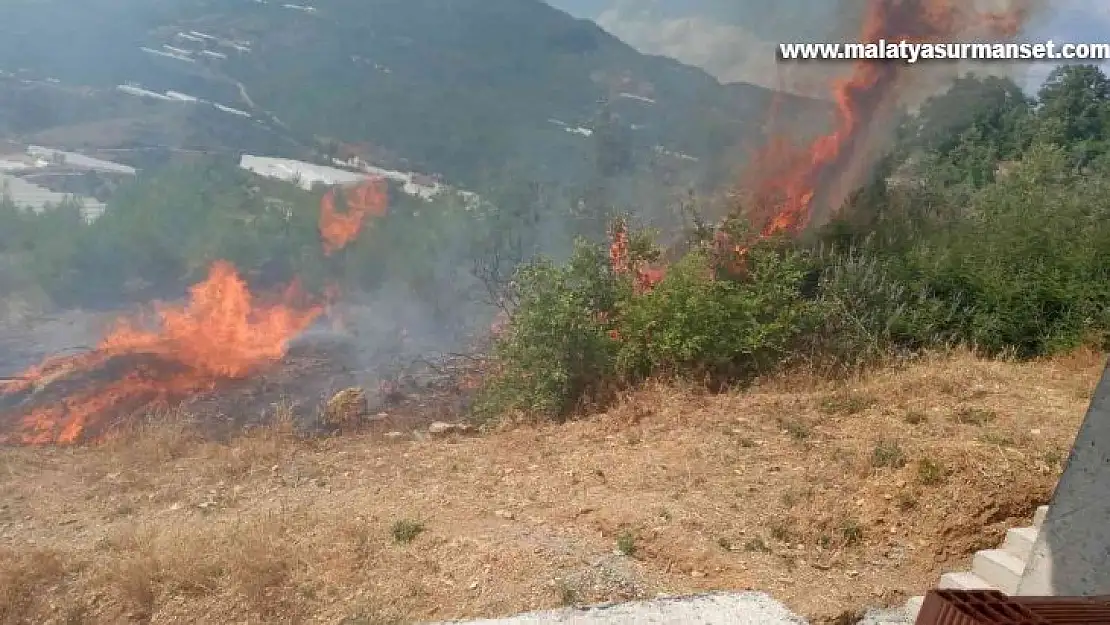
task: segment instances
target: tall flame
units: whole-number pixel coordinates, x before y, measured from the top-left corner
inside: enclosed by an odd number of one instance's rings
[[[336,191],[333,187],[322,197],[320,211],[319,228],[325,253],[330,255],[350,244],[357,238],[367,217],[383,217],[388,211],[388,194],[385,182],[380,178],[372,178],[349,189],[345,195],[346,211],[341,213],[336,206]]]
[[[182,308],[158,306],[159,328],[153,331],[142,329],[132,321],[123,321],[102,341],[100,349],[111,353],[140,352],[173,358],[203,376],[217,378],[241,378],[260,363],[278,360],[284,355],[286,342],[310,325],[322,311],[318,306],[300,306],[301,295],[295,282],[285,291],[282,303],[259,307],[244,281],[230,263],[219,261],[212,265],[207,279],[191,288],[188,303]]]
[[[183,306],[156,305],[157,327],[145,330],[139,320],[122,320],[92,352],[71,357],[51,359],[25,373],[19,383],[0,389],[0,397],[29,391],[76,372],[89,372],[109,365],[117,356],[138,355],[147,358],[128,364],[124,376],[90,389],[80,389],[51,405],[31,410],[9,431],[0,432],[0,443],[42,444],[79,442],[89,428],[100,429],[119,413],[210,388],[220,380],[240,378],[284,356],[287,342],[309,326],[323,312],[319,306],[307,305],[295,284],[288,288],[278,303],[258,304],[245,283],[230,263],[214,262],[206,279],[190,289],[188,300]]]
[[[758,222],[761,237],[798,233],[813,223],[822,221],[841,206],[851,192],[862,183],[875,159],[899,105],[899,93],[910,87],[929,68],[895,61],[860,60],[856,62],[849,77],[833,82],[831,96],[835,105],[833,130],[801,149],[781,139],[771,140],[757,158],[746,185],[752,190],[755,202],[753,216]],[[998,40],[1015,36],[1029,14],[1032,0],[1008,0],[1004,11],[982,11],[975,9],[975,0],[870,0],[860,38],[864,43],[906,41],[918,43],[934,43],[952,41],[959,35]]]

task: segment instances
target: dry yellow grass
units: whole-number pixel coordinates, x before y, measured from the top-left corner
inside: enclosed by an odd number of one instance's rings
[[[1027,522],[1036,506],[1047,501],[1102,366],[1101,355],[1085,354],[1035,363],[991,362],[956,353],[834,384],[795,375],[772,379],[749,391],[715,396],[658,384],[631,394],[606,414],[561,425],[516,426],[473,438],[389,441],[363,436],[299,442],[283,426],[245,436],[227,445],[203,442],[182,417],[167,417],[96,449],[0,449],[0,623],[396,623],[505,614],[557,605],[716,589],[766,590],[799,612],[819,619],[924,592],[943,571],[965,566],[971,552],[999,541],[1006,527]]]

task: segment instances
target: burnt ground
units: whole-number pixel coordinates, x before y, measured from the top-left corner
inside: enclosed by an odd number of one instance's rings
[[[183,411],[193,415],[204,415],[204,429],[215,437],[224,438],[244,429],[267,424],[284,408],[294,416],[296,427],[305,434],[322,434],[328,429],[319,419],[326,402],[338,392],[353,387],[364,389],[368,402],[367,424],[372,431],[383,431],[413,429],[438,421],[457,421],[463,419],[469,395],[465,377],[469,362],[465,357],[434,354],[423,356],[407,355],[402,362],[387,362],[369,367],[363,366],[357,346],[337,336],[294,344],[284,359],[247,379],[221,384],[218,388],[191,396],[179,404]]]
[[[95,396],[96,392],[126,379],[136,379],[150,388],[109,406],[92,418],[81,439],[90,441],[143,420],[151,414],[175,407],[198,417],[198,426],[209,439],[225,440],[248,428],[267,424],[278,414],[292,414],[297,429],[306,434],[320,434],[326,429],[320,419],[322,408],[335,393],[354,386],[364,389],[368,400],[368,424],[370,429],[410,429],[436,421],[461,420],[468,393],[463,379],[468,359],[434,354],[421,355],[383,348],[380,353],[369,353],[355,343],[351,335],[318,331],[294,341],[283,360],[263,366],[246,378],[222,380],[210,389],[171,396],[159,391],[160,381],[189,373],[180,363],[156,355],[140,353],[118,355],[80,367],[64,368],[39,385],[0,394],[0,434],[10,432],[30,413]],[[45,348],[57,346],[60,338],[72,346],[61,354],[79,355],[89,347],[75,342],[95,343],[94,328],[103,328],[106,316],[70,316],[43,320],[36,325],[0,333],[0,376],[15,376],[54,353]]]

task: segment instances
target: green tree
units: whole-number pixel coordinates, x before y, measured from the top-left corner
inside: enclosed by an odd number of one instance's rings
[[[908,121],[909,131],[906,135],[910,147],[945,153],[952,150],[968,132],[975,132],[980,141],[993,143],[1001,158],[1010,158],[1019,153],[1027,142],[1023,132],[1026,118],[1032,110],[1032,102],[1015,82],[1007,78],[970,76],[958,78],[945,93],[929,99],[920,109],[919,113]]]
[[[1064,65],[1053,70],[1039,92],[1039,104],[1038,116],[1045,124],[1044,138],[1069,148],[1079,166],[1084,166],[1107,152],[1107,143],[1110,138],[1110,80],[1097,65]]]

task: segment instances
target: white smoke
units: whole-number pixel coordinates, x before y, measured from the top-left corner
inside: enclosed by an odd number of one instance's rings
[[[818,7],[808,2],[808,7],[789,2],[777,2],[772,10],[764,0],[736,0],[700,3],[699,7],[683,10],[646,0],[608,0],[599,9],[596,20],[606,30],[644,52],[668,56],[704,69],[724,82],[744,82],[816,97],[827,96],[829,82],[843,76],[848,68],[826,64],[781,63],[776,60],[777,45],[784,39],[803,41],[851,41],[857,36],[866,0],[832,0]],[[1103,0],[1055,0],[1048,11],[1046,2],[1024,2],[1020,0],[978,0],[976,6],[995,10],[1027,4],[1036,9],[1019,39],[1090,42],[1103,42],[1110,27],[1110,3]],[[974,71],[979,74],[1008,75],[1032,89],[1038,86],[1054,65],[1046,62],[1008,64],[996,63],[963,64],[958,72]]]

